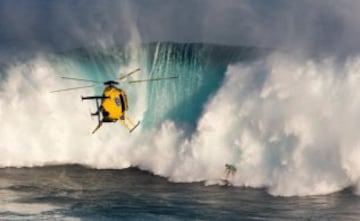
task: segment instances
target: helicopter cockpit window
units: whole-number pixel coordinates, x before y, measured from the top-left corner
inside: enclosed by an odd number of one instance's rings
[[[116,97],[115,100],[115,104],[118,106],[120,106],[122,102],[121,101],[119,97]]]

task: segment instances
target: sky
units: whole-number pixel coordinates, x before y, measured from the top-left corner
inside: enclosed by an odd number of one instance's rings
[[[234,45],[242,45],[300,50],[330,54],[337,54],[358,53],[360,49],[359,39],[360,29],[360,0],[354,0],[220,0],[82,0],[0,0],[0,48],[5,49],[28,50],[64,50],[80,47],[105,46],[120,44],[160,41],[189,42],[201,42]]]

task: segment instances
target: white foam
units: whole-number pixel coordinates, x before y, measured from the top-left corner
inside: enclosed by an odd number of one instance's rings
[[[164,121],[160,127],[147,130],[136,130],[130,136],[121,125],[114,124],[104,125],[95,135],[91,135],[91,131],[97,124],[89,120],[88,106],[80,101],[78,92],[70,92],[66,94],[49,94],[49,90],[71,86],[70,82],[59,81],[56,75],[56,71],[46,59],[36,59],[28,64],[16,65],[6,71],[11,74],[1,83],[0,92],[1,116],[3,129],[0,134],[0,166],[25,166],[44,165],[50,163],[77,163],[89,165],[96,168],[125,168],[133,165],[178,182],[207,181],[211,184],[224,177],[224,163],[231,163],[237,166],[238,171],[233,180],[235,186],[266,187],[271,194],[288,196],[298,195],[326,194],[351,186],[358,186],[360,171],[360,139],[358,135],[360,118],[360,58],[354,57],[341,64],[331,58],[318,61],[296,60],[287,55],[275,54],[266,59],[250,64],[241,64],[228,67],[225,82],[204,108],[204,112],[199,120],[196,132],[190,136],[175,122]],[[135,105],[130,114],[140,120],[147,109],[145,96],[146,86],[130,92],[129,102]],[[88,94],[94,93],[90,88]]]
[[[176,181],[189,181],[206,180],[211,182],[224,176],[224,163],[236,164],[238,170],[233,182],[237,186],[266,187],[271,194],[288,196],[297,195],[328,194],[357,184],[359,179],[359,139],[357,135],[360,109],[359,68],[359,58],[350,59],[344,64],[339,64],[331,58],[320,61],[296,61],[286,55],[276,54],[265,60],[252,64],[229,66],[225,83],[208,104],[199,122],[196,134],[177,145],[176,164],[172,173],[163,174]],[[181,131],[178,128],[167,131]],[[174,136],[170,132],[167,136]]]

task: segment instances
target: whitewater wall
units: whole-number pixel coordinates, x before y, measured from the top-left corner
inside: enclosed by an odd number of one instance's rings
[[[205,103],[221,84],[227,64],[241,58],[247,59],[255,56],[255,50],[251,48],[237,48],[188,44],[155,43],[148,45],[105,48],[98,50],[90,50],[78,49],[73,51],[57,54],[41,54],[33,59],[11,63],[1,69],[1,83],[0,88],[1,102],[1,117],[3,121],[3,126],[1,147],[2,153],[1,166],[27,166],[42,165],[50,163],[80,163],[96,167],[108,167],[114,161],[116,166],[120,168],[129,166],[133,163],[123,153],[114,153],[114,160],[108,159],[106,152],[112,153],[114,148],[121,152],[126,150],[125,146],[134,147],[137,136],[143,137],[142,129],[149,130],[159,128],[166,119],[194,128]],[[133,119],[144,121],[136,134],[129,136],[120,125],[105,125],[97,136],[90,136],[90,131],[96,126],[96,122],[90,120],[90,110],[94,110],[94,105],[90,102],[80,102],[80,96],[102,92],[102,85],[79,91],[70,91],[64,94],[52,94],[48,92],[55,89],[87,85],[80,82],[61,80],[59,76],[69,76],[105,80],[113,79],[120,74],[141,66],[142,70],[133,79],[179,75],[179,79],[175,82],[159,82],[151,84],[141,84],[134,86],[122,85],[129,95],[130,109],[129,114]],[[224,61],[217,63],[211,61],[223,56]]]
[[[299,195],[326,194],[348,187],[357,187],[360,173],[358,126],[360,106],[359,76],[360,58],[354,57],[341,61],[332,58],[318,59],[301,59],[286,53],[275,52],[255,59],[253,49],[222,47],[218,48],[201,45],[168,45],[155,44],[137,48],[112,48],[100,53],[76,52],[72,54],[40,56],[30,61],[12,64],[2,69],[2,79],[0,87],[0,116],[2,120],[0,165],[16,167],[42,165],[53,163],[80,163],[96,168],[122,168],[136,166],[176,182],[204,181],[208,184],[217,184],[224,175],[224,163],[232,163],[239,169],[233,181],[236,186],[265,187],[273,195]],[[128,92],[131,105],[129,113],[133,118],[142,120],[145,124],[130,136],[120,125],[105,125],[95,136],[89,134],[97,122],[89,120],[89,109],[92,103],[81,103],[79,96],[101,91],[102,87],[64,94],[48,94],[51,89],[75,86],[79,86],[78,82],[60,81],[57,76],[68,74],[102,80],[115,77],[117,73],[127,71],[139,66],[143,69],[138,78],[179,75],[178,82],[164,82],[133,87],[123,86]]]

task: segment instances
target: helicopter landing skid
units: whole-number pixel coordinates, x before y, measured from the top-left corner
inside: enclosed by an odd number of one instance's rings
[[[134,126],[133,128],[129,130],[129,134],[130,133],[138,127],[140,123],[140,121],[138,121]]]
[[[98,125],[97,126],[92,132],[93,135],[102,125],[102,121],[99,121]]]

